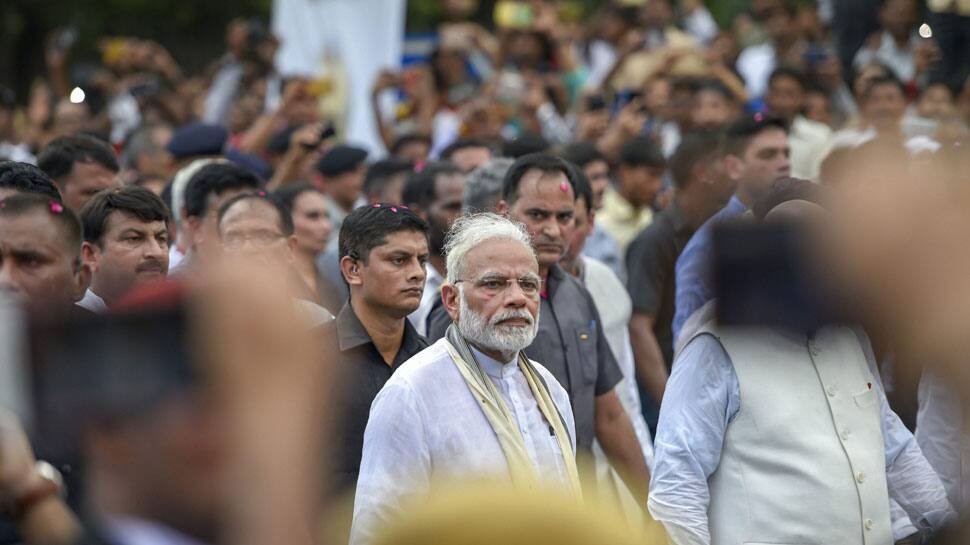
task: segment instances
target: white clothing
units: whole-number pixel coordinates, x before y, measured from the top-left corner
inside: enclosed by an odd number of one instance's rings
[[[410,500],[426,495],[434,484],[443,480],[488,477],[505,481],[511,478],[505,456],[496,434],[448,352],[445,339],[441,339],[400,366],[374,400],[365,432],[362,457],[356,492],[350,544],[355,545],[369,543],[382,524],[400,512]],[[570,483],[562,451],[549,423],[543,417],[526,379],[515,362],[501,363],[471,348],[483,370],[491,379],[517,422],[530,459],[541,481],[568,490]],[[575,450],[575,425],[568,394],[549,371],[537,363],[535,367],[547,386],[550,396],[562,417],[572,445]]]
[[[762,44],[749,46],[742,51],[738,57],[736,64],[738,71],[745,81],[746,88],[752,99],[760,98],[766,94],[769,76],[776,66],[776,53],[773,44],[767,42]]]
[[[75,303],[76,305],[86,309],[96,314],[105,314],[109,309],[104,300],[89,288],[82,299]]]
[[[204,545],[203,543],[172,528],[161,523],[137,518],[113,516],[106,519],[101,527],[111,542],[121,545]]]
[[[832,133],[828,126],[808,119],[798,114],[793,120],[789,134],[789,142],[791,150],[791,173],[792,177],[818,181],[821,163],[826,154]]]
[[[582,282],[589,292],[600,316],[607,342],[616,359],[623,376],[621,382],[615,386],[615,390],[633,426],[648,468],[653,465],[653,447],[649,429],[643,417],[637,382],[634,357],[629,332],[629,324],[632,314],[632,302],[626,289],[613,271],[606,265],[592,258],[581,256],[582,264]],[[607,462],[600,446],[594,442],[594,454],[604,456],[603,462]]]
[[[880,36],[879,46],[874,50],[864,45],[857,53],[853,61],[853,67],[858,70],[874,62],[880,63],[890,67],[895,75],[902,81],[908,83],[914,80],[916,76],[915,55],[915,50],[920,38],[914,32],[903,47],[899,47],[896,41],[888,31],[883,31]]]
[[[965,422],[959,396],[944,379],[932,373],[924,372],[919,385],[917,423],[915,435],[917,442],[928,461],[938,474],[946,489],[951,504],[960,509],[970,506],[970,439],[964,431]]]
[[[426,274],[426,279],[419,307],[407,317],[418,334],[423,337],[427,337],[427,319],[439,295],[444,279],[434,266],[429,263],[425,264]]]
[[[729,426],[742,414],[742,390],[733,359],[716,339],[709,335],[696,335],[695,318],[713,315],[713,300],[695,313],[684,327],[661,412],[655,444],[655,458],[648,506],[655,517],[666,525],[673,544],[710,544],[712,535],[709,526],[709,512],[714,496],[708,480],[716,471],[722,471],[722,458],[726,449]],[[912,534],[906,514],[922,528],[939,528],[954,516],[941,484],[917,446],[915,440],[890,408],[876,377],[875,359],[865,335],[857,334],[867,373],[851,365],[859,376],[870,375],[866,380],[878,395],[878,413],[881,441],[874,445],[866,441],[867,446],[886,454],[881,468],[890,494],[906,511],[893,510],[893,538],[898,539]],[[847,397],[844,392],[860,392],[862,404],[869,406],[869,387],[856,379],[853,384],[834,384],[836,396]],[[792,493],[791,471],[772,480],[782,499]],[[793,453],[785,456],[772,455],[769,463],[763,466],[766,472],[790,466]],[[817,375],[814,380],[801,382],[815,385],[823,397],[828,393]],[[802,501],[779,500],[779,508],[804,506]],[[863,480],[870,486],[878,469],[866,471]],[[786,396],[781,395],[781,400],[768,413],[780,412]],[[847,442],[862,439],[853,429]],[[800,382],[786,380],[784,386],[789,389]],[[824,411],[817,417],[822,425],[828,413]],[[831,430],[836,419],[829,416],[827,427]],[[807,542],[827,542],[817,535]],[[796,422],[786,422],[785,426],[804,428]],[[842,486],[854,486],[856,482],[847,479]],[[853,509],[859,512],[859,501],[857,496]],[[795,543],[769,535],[784,543]],[[837,450],[842,448],[836,435]]]

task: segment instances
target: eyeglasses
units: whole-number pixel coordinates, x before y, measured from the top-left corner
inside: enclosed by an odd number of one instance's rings
[[[226,235],[222,238],[222,242],[225,247],[229,249],[240,249],[247,245],[254,247],[260,248],[269,246],[278,241],[286,237],[279,233],[268,231],[258,231],[251,233],[231,233]]]
[[[454,285],[463,282],[470,283],[477,289],[482,291],[490,296],[494,296],[504,292],[510,288],[513,282],[518,284],[519,288],[526,296],[533,297],[539,294],[541,284],[541,280],[538,275],[531,274],[514,279],[498,275],[486,275],[478,279],[460,279],[455,281]]]

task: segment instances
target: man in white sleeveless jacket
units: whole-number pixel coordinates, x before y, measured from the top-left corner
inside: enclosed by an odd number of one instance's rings
[[[889,498],[897,502],[921,532],[930,533],[956,517],[942,485],[909,432],[890,408],[876,376],[872,349],[865,334],[843,326],[824,327],[810,336],[771,328],[719,328],[711,321],[695,332],[677,356],[663,402],[655,445],[655,461],[648,505],[653,516],[664,524],[675,545],[759,545],[764,544],[889,545],[907,535],[894,536]],[[768,199],[767,215],[824,216],[814,190],[789,178],[776,185]]]

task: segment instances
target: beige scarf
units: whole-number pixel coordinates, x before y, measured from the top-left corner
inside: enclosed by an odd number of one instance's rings
[[[451,357],[497,436],[509,467],[513,483],[531,490],[538,485],[538,478],[529,458],[527,450],[516,420],[490,378],[481,369],[464,338],[453,323],[446,332],[446,344]],[[528,383],[543,416],[553,429],[563,456],[570,492],[579,500],[582,496],[575,457],[565,423],[550,395],[547,386],[531,362],[519,351],[518,364]]]

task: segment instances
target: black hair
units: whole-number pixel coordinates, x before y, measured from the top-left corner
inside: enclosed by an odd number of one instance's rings
[[[59,202],[63,202],[60,192],[51,177],[37,167],[26,163],[11,161],[2,161],[0,165],[0,188],[12,189],[20,193],[26,193],[43,195]]]
[[[609,163],[604,154],[591,142],[587,141],[577,141],[568,145],[561,151],[560,156],[571,163],[583,168],[596,161],[603,161]]]
[[[186,185],[184,193],[184,209],[187,217],[203,217],[206,213],[209,195],[217,195],[225,191],[235,189],[256,189],[261,185],[258,176],[250,170],[235,163],[224,163],[220,162],[205,165],[194,174]]]
[[[5,86],[0,85],[0,109],[9,110],[13,109],[16,103],[16,95],[13,90]]]
[[[418,142],[427,144],[430,148],[432,141],[430,137],[424,134],[418,133],[409,133],[401,136],[394,141],[389,151],[394,155],[398,154],[403,147],[412,143]]]
[[[825,188],[811,181],[790,177],[784,177],[773,182],[767,194],[756,202],[752,208],[753,214],[759,221],[763,221],[768,213],[774,208],[786,202],[796,200],[804,200],[824,206],[825,202]]]
[[[46,195],[35,193],[22,193],[0,200],[0,217],[19,217],[38,210],[51,217],[60,230],[61,234],[69,247],[73,250],[76,266],[80,265],[80,250],[82,239],[82,226],[76,214],[65,206],[59,201],[53,199]]]
[[[866,86],[862,90],[860,97],[861,101],[866,101],[870,96],[874,88],[881,85],[891,85],[896,87],[905,99],[906,95],[906,89],[904,84],[896,75],[891,72],[887,73],[887,74],[871,78]]]
[[[309,182],[298,182],[285,185],[281,187],[272,193],[273,197],[283,204],[292,213],[295,203],[302,194],[309,192],[315,192],[323,195],[323,192]]]
[[[547,152],[551,147],[550,143],[540,135],[534,133],[526,132],[514,139],[505,141],[502,148],[502,154],[504,157],[519,158],[530,154]]]
[[[780,118],[757,113],[752,115],[743,116],[728,126],[725,137],[725,153],[739,157],[743,156],[750,143],[757,135],[766,130],[778,129],[788,133],[788,128],[785,122]]]
[[[514,162],[507,173],[503,182],[502,197],[509,205],[513,204],[518,198],[519,185],[523,176],[531,170],[539,170],[544,173],[563,173],[576,195],[576,184],[575,180],[576,170],[567,161],[549,153],[533,153],[521,157]]]
[[[719,133],[712,131],[699,131],[686,134],[670,159],[670,171],[675,185],[679,190],[687,187],[693,183],[692,172],[697,163],[704,163],[719,156],[722,151],[723,136]]]
[[[113,151],[109,145],[103,141],[88,135],[78,134],[71,136],[63,136],[55,139],[42,149],[37,158],[37,166],[56,181],[60,182],[61,178],[69,175],[77,162],[98,164],[116,173],[119,169],[119,164]]]
[[[279,226],[283,235],[287,237],[291,236],[294,232],[294,226],[290,210],[286,206],[279,198],[272,194],[264,191],[248,192],[234,196],[220,206],[217,217],[217,225],[221,226],[222,221],[229,210],[239,203],[245,201],[256,201],[268,203],[276,212],[279,220]]]
[[[119,188],[111,189],[99,192],[82,207],[79,213],[83,229],[83,235],[86,242],[102,245],[104,232],[108,219],[113,212],[118,211],[135,217],[144,222],[151,222],[160,221],[168,223],[171,219],[170,211],[161,198],[148,190],[137,186],[126,186]]]
[[[696,91],[697,95],[701,92],[708,91],[716,93],[722,96],[726,100],[735,104],[738,102],[737,98],[720,80],[712,79],[704,79],[699,81]]]
[[[433,162],[425,165],[422,170],[411,173],[406,179],[402,194],[402,202],[409,206],[417,206],[427,211],[436,198],[436,183],[438,176],[447,175],[461,175],[462,171],[455,165],[449,162]]]
[[[450,160],[454,153],[460,150],[468,148],[477,148],[482,147],[492,149],[484,140],[466,138],[464,139],[457,139],[442,150],[439,155],[439,158],[443,160]]]
[[[574,181],[573,185],[577,200],[582,199],[587,207],[587,213],[593,209],[593,193],[591,184],[588,178],[581,168],[574,164],[570,163],[569,166],[573,172]]]
[[[769,76],[768,81],[769,88],[778,78],[789,78],[795,80],[797,84],[801,87],[803,91],[807,88],[807,80],[804,72],[796,67],[787,65],[781,65],[774,69]]]
[[[624,144],[621,148],[618,155],[618,165],[623,165],[635,167],[639,167],[643,166],[648,167],[662,168],[666,166],[666,161],[660,148],[650,137],[644,136],[637,136]]]
[[[429,227],[425,221],[405,206],[383,204],[379,203],[358,208],[348,214],[342,223],[339,234],[339,255],[341,259],[346,256],[367,263],[370,253],[374,248],[386,244],[388,235],[404,231],[417,231],[428,237]]]
[[[369,166],[365,175],[363,184],[364,194],[371,194],[380,191],[389,184],[392,178],[400,173],[411,172],[414,170],[414,163],[407,160],[392,158],[378,160]]]

